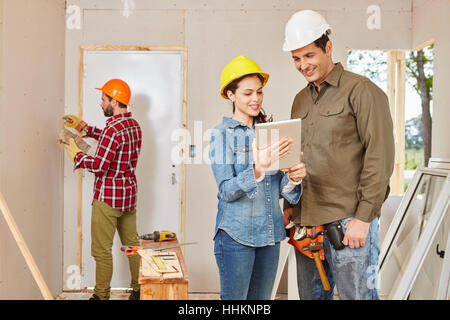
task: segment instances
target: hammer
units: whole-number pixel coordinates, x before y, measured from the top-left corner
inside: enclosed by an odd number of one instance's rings
[[[323,287],[325,291],[331,291],[330,286],[322,263],[319,256],[319,252],[323,249],[323,243],[317,243],[311,242],[308,246],[303,248],[303,250],[310,250],[314,258]]]

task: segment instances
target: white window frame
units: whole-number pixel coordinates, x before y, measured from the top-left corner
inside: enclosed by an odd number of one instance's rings
[[[399,236],[398,231],[405,216],[422,176],[426,174],[447,177],[437,201],[424,230],[413,253],[397,286],[390,291],[388,299],[400,300],[407,299],[415,280],[434,239],[437,232],[438,228],[444,217],[449,204],[450,192],[450,175],[449,170],[434,168],[418,168],[402,200],[380,248],[379,264],[380,276],[383,272],[383,265],[390,252],[390,249]],[[447,255],[441,273],[441,280],[439,284],[438,297],[445,296],[448,291],[448,281],[445,281],[446,276],[448,279],[448,273],[450,262]],[[449,251],[449,241],[445,250]]]
[[[449,292],[450,286],[450,233],[449,233],[446,246],[443,265],[439,283],[438,291],[436,299],[439,300],[449,300],[450,298],[450,290]]]

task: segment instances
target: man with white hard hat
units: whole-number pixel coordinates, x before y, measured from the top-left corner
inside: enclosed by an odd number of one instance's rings
[[[302,141],[303,161],[309,169],[308,174],[303,180],[303,194],[298,206],[285,202],[283,217],[286,226],[291,219],[299,227],[324,225],[326,230],[323,245],[325,253],[324,266],[331,288],[328,292],[324,290],[313,260],[296,250],[298,287],[301,299],[333,299],[333,291],[335,284],[340,299],[379,299],[376,280],[379,249],[378,222],[381,207],[389,192],[389,180],[393,170],[394,156],[393,126],[386,94],[367,78],[344,70],[341,64],[332,62],[332,43],[328,37],[332,30],[328,23],[319,13],[309,10],[304,10],[296,13],[291,17],[286,26],[283,50],[291,53],[296,69],[308,80],[308,85],[295,96],[291,112],[291,118],[302,118]],[[331,237],[331,226],[337,231],[342,230],[341,237]]]

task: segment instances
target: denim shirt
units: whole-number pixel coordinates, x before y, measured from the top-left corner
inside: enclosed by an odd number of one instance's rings
[[[273,245],[286,237],[279,200],[282,196],[291,203],[295,204],[299,201],[301,194],[301,185],[297,185],[290,193],[283,193],[282,188],[289,183],[288,175],[280,171],[274,171],[266,172],[263,181],[256,182],[253,166],[252,144],[254,137],[254,129],[228,117],[223,117],[223,122],[214,128],[211,135],[210,148],[209,154],[213,171],[218,187],[218,211],[216,219],[215,236],[220,228],[225,231],[236,241],[247,246],[258,247]]]

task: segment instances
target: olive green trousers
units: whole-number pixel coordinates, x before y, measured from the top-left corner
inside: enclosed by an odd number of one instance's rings
[[[141,242],[137,239],[136,216],[136,209],[128,212],[122,212],[113,208],[104,202],[94,201],[92,207],[91,234],[91,253],[96,262],[96,283],[94,293],[101,299],[109,300],[110,294],[110,284],[113,272],[113,266],[112,249],[114,236],[117,229],[122,245],[132,245],[139,246]],[[136,292],[140,287],[138,281],[140,261],[140,255],[130,255],[128,257],[131,276],[131,286]],[[124,254],[121,251],[116,254]]]

